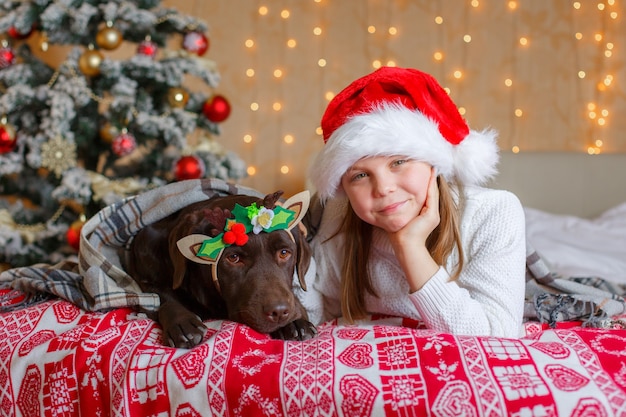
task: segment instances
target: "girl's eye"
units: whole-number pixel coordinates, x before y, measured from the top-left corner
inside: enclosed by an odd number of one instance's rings
[[[392,162],[392,166],[398,166],[404,164],[409,161],[406,159],[397,159],[399,160],[395,160]]]
[[[364,173],[357,173],[351,177],[351,181],[356,181],[360,179],[365,178],[367,175]]]

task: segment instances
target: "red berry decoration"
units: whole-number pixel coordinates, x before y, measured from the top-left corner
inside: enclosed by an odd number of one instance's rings
[[[225,244],[230,245],[234,244],[238,246],[242,246],[246,244],[249,238],[245,230],[245,226],[240,223],[234,223],[230,228],[230,230],[226,231],[223,236],[222,239]]]
[[[231,112],[231,108],[230,104],[226,98],[221,95],[215,95],[205,101],[202,109],[203,113],[208,120],[212,122],[217,123],[221,122],[228,118]]]
[[[156,43],[150,40],[145,40],[139,43],[137,50],[137,53],[141,55],[145,55],[150,57],[153,58],[155,57],[158,51],[158,47]]]
[[[232,245],[234,242],[235,244],[236,237],[236,233],[232,231],[226,231],[223,236],[222,239],[223,242],[227,245]]]
[[[203,33],[199,32],[188,32],[183,39],[183,48],[189,52],[197,55],[201,56],[205,54],[209,47],[209,40]]]
[[[205,174],[206,170],[205,164],[203,160],[193,155],[184,156],[179,158],[175,165],[174,173],[176,180],[181,181],[181,180],[196,179],[202,178]]]
[[[230,229],[231,230],[237,234],[245,234],[245,226],[241,223],[236,223],[232,225]]]
[[[78,251],[80,244],[80,233],[85,221],[79,219],[73,222],[68,229],[66,233],[66,240],[69,245],[73,248]]]
[[[0,123],[0,154],[11,152],[15,148],[17,141],[17,137],[14,128],[9,124]]]
[[[131,133],[125,132],[115,138],[111,144],[113,152],[118,156],[124,156],[129,154],[136,149],[137,145],[135,137]]]
[[[10,47],[6,46],[2,46],[1,48],[0,46],[0,69],[4,69],[10,66],[14,63],[15,58],[15,54],[14,52]]]

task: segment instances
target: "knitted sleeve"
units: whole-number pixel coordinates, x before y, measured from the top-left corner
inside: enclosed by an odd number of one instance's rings
[[[467,335],[488,335],[502,337],[519,337],[521,333],[525,290],[525,224],[523,208],[515,195],[505,191],[490,190],[469,199],[462,220],[462,237],[466,260],[464,268],[458,280],[450,281],[448,272],[442,268],[418,291],[409,296],[428,327],[436,330]]]

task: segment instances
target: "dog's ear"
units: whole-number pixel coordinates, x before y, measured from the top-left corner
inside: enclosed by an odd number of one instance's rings
[[[296,270],[301,288],[306,292],[307,288],[305,277],[310,265],[312,257],[312,251],[309,244],[301,230],[297,227],[288,232],[292,234],[296,243],[297,249],[297,257]]]
[[[179,288],[182,284],[186,273],[186,259],[180,252],[177,247],[176,243],[179,237],[188,234],[189,226],[195,224],[196,220],[191,214],[182,219],[185,221],[180,221],[174,226],[170,232],[168,240],[168,246],[169,256],[172,262],[173,267],[172,288],[175,289]]]
[[[170,244],[169,248],[170,254],[170,258],[172,262],[174,271],[173,274],[173,281],[172,288],[175,289],[179,288],[182,284],[186,273],[186,259],[180,252],[177,247]]]
[[[297,227],[305,216],[309,207],[310,201],[310,192],[306,190],[289,198],[282,206],[287,209],[295,212],[295,216],[288,225],[287,230],[292,235],[297,246],[297,260],[296,269],[300,285],[304,291],[308,290],[305,279],[306,273],[310,265],[312,253],[309,245],[302,231]]]

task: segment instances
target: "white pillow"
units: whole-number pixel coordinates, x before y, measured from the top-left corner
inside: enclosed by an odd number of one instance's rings
[[[626,203],[622,203],[593,219],[588,219],[572,216],[554,214],[531,208],[525,207],[527,239],[552,270],[566,277],[575,276],[597,276],[618,283],[626,284]]]

